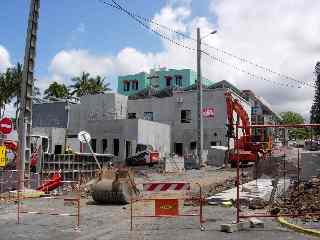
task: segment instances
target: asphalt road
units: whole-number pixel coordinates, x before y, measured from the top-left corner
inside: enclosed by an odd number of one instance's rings
[[[130,239],[137,240],[143,239],[158,240],[162,239],[171,240],[169,239],[177,240],[188,239],[192,240],[199,239],[217,239],[221,240],[226,239],[248,240],[252,239],[259,240],[283,240],[288,239],[293,240],[316,239],[308,236],[293,232],[282,227],[276,222],[272,220],[265,220],[265,229],[248,229],[240,232],[230,233],[223,233],[219,231],[221,223],[229,223],[234,220],[235,212],[234,208],[225,208],[209,206],[204,207],[204,212],[206,221],[205,226],[205,231],[201,231],[199,227],[198,219],[194,217],[185,218],[164,218],[160,219],[152,218],[140,218],[134,221],[134,231],[130,232],[130,223],[129,206],[107,206],[87,205],[88,200],[82,201],[81,216],[81,225],[80,230],[75,230],[74,225],[75,221],[74,217],[22,214],[22,224],[17,225],[16,205],[0,205],[0,240],[18,240],[22,239],[35,240],[43,239],[80,240],[93,240]],[[56,210],[41,200],[32,200],[32,202],[26,202],[23,207],[31,207],[34,209],[42,207],[50,208],[52,212]],[[72,206],[64,207],[60,203],[53,207],[69,211],[73,210]]]

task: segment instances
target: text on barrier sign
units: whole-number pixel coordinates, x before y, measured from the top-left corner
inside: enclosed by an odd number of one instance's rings
[[[0,146],[0,167],[4,167],[6,162],[6,147],[4,146]]]
[[[179,214],[179,208],[178,199],[156,199],[155,202],[155,216],[178,216]]]

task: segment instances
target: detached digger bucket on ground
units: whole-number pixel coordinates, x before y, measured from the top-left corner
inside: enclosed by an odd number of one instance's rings
[[[133,172],[128,169],[117,169],[107,168],[109,169],[104,169],[97,175],[99,175],[91,185],[91,194],[93,199],[96,203],[103,204],[128,204],[130,201],[132,196],[136,197],[140,194],[134,182]]]

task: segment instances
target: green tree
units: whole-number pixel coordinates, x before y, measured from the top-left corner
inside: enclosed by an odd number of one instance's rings
[[[0,101],[0,110],[1,110],[0,114],[3,116],[5,112],[6,106],[8,104],[12,103],[13,100],[15,100],[14,104],[17,109],[18,109],[20,101],[20,90],[22,79],[23,72],[23,68],[22,64],[18,63],[17,64],[17,65],[7,69],[4,73],[0,74],[0,94],[1,92]],[[40,91],[38,87],[34,86],[33,92],[33,96],[36,96],[40,95]]]
[[[0,109],[0,118],[2,118],[4,116],[6,108],[6,105],[10,103],[11,101],[11,96],[10,91],[6,91],[10,88],[10,84],[6,81],[5,74],[0,74]]]
[[[98,75],[95,78],[91,78],[90,80],[90,84],[91,94],[95,94],[104,93],[111,90],[109,87],[110,83],[105,83],[106,78]]]
[[[304,124],[305,122],[304,118],[298,113],[290,111],[286,111],[288,112],[284,112],[280,113],[281,121],[282,124]],[[296,138],[301,139],[303,139],[307,137],[308,135],[308,133],[306,129],[298,128],[293,128],[289,129],[289,138],[292,139]]]
[[[65,99],[63,98],[68,98],[70,94],[69,95],[69,91],[66,85],[64,84],[60,84],[56,82],[54,82],[49,85],[49,86],[44,92],[44,98],[47,99],[51,97],[60,98]]]
[[[320,122],[320,62],[317,62],[315,67],[316,83],[315,94],[312,107],[310,113],[311,113],[310,120],[311,123],[315,123],[319,124]],[[316,133],[319,134],[320,132],[319,128],[318,130],[317,128]]]
[[[111,90],[109,87],[109,83],[105,83],[105,78],[98,76],[94,77],[96,78],[90,77],[90,73],[84,72],[80,75],[82,76],[75,77],[71,79],[74,84],[69,87],[73,90],[70,95],[75,95],[78,97],[82,97],[80,96],[99,94]]]

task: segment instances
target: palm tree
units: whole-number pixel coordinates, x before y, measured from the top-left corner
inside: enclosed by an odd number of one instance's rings
[[[94,78],[89,76],[91,75],[87,72],[83,72],[80,76],[72,78],[72,82],[74,82],[75,83],[69,87],[74,90],[71,93],[71,95],[75,95],[78,97],[103,93],[112,89],[109,88],[109,83],[105,83],[105,78],[100,76],[99,75]]]
[[[110,83],[105,83],[106,78],[98,75],[94,78],[91,78],[90,81],[90,88],[91,94],[95,94],[104,93],[111,90],[109,87]]]
[[[10,103],[12,98],[11,95],[10,91],[7,89],[11,89],[10,84],[8,81],[6,81],[5,73],[4,73],[0,75],[0,111],[0,118],[2,118],[4,116],[6,108],[6,105]]]
[[[4,114],[6,105],[11,103],[13,99],[17,99],[16,100],[14,104],[17,109],[18,109],[20,102],[20,95],[21,97],[20,91],[22,79],[23,72],[23,68],[22,64],[18,63],[17,64],[17,65],[11,68],[8,68],[5,73],[0,74],[0,94],[1,92],[0,101],[0,116]],[[33,92],[33,96],[35,96],[40,95],[40,91],[38,87],[34,86]],[[33,80],[36,81],[36,79]]]
[[[71,87],[70,88],[74,90],[71,92],[71,96],[72,95],[76,94],[77,97],[79,97],[83,96],[88,95],[89,89],[89,78],[90,74],[85,72],[83,72],[81,76],[75,77],[71,79],[74,84],[69,86]]]
[[[65,99],[63,98],[68,98],[70,94],[69,95],[69,91],[65,84],[60,84],[56,82],[54,82],[49,85],[49,86],[44,92],[45,95],[44,98],[47,99],[51,97],[60,98]]]

